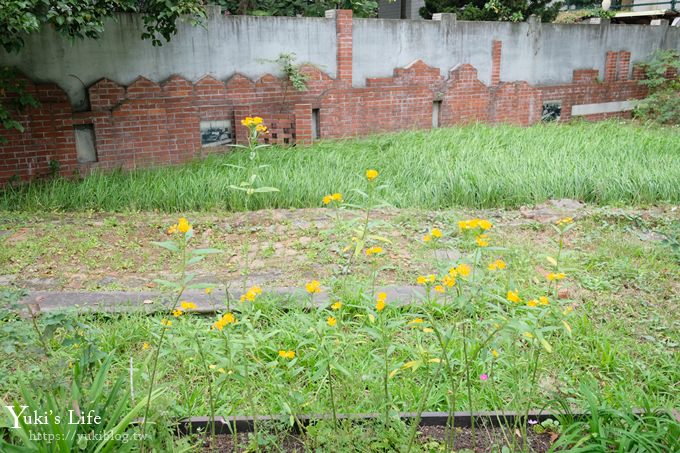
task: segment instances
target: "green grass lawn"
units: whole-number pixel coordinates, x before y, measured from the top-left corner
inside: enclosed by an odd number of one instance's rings
[[[260,154],[261,164],[270,166],[259,170],[258,185],[277,187],[280,193],[255,195],[249,209],[317,207],[323,195],[340,191],[352,202],[351,188],[357,187],[366,168],[377,168],[390,187],[386,201],[399,208],[510,207],[539,202],[552,198],[571,198],[602,205],[647,205],[662,202],[677,203],[680,199],[680,131],[676,128],[647,127],[628,122],[611,121],[594,124],[541,125],[525,128],[503,125],[477,125],[428,131],[408,132],[347,140],[322,141],[308,147],[264,149]],[[105,211],[158,210],[166,212],[222,210],[244,210],[244,196],[230,187],[245,179],[243,173],[231,165],[245,165],[247,153],[235,151],[175,167],[91,175],[81,180],[57,180],[4,190],[0,195],[0,210],[53,211],[101,210]]]
[[[177,438],[167,423],[189,415],[280,415],[284,421],[250,438],[248,451],[273,451],[286,441],[295,414],[380,413],[376,423],[333,426],[332,417],[311,427],[301,438],[305,451],[406,451],[413,432],[395,416],[401,411],[569,409],[594,411],[585,424],[562,417],[563,428],[551,428],[565,446],[581,445],[585,451],[677,451],[680,422],[662,413],[634,419],[629,408],[671,410],[680,406],[679,331],[680,220],[676,205],[680,199],[680,131],[670,128],[649,128],[627,122],[531,126],[475,126],[317,143],[309,147],[264,149],[260,154],[257,187],[274,186],[281,191],[252,195],[247,211],[244,192],[230,188],[241,181],[248,158],[241,150],[176,167],[92,175],[80,181],[62,179],[5,189],[0,199],[0,405],[25,404],[38,411],[63,413],[77,402],[83,411],[96,410],[109,426],[75,426],[77,432],[105,434],[109,428],[139,435],[141,429],[126,422],[144,415],[144,397],[154,388],[148,419],[149,448],[161,451],[200,449],[201,437]],[[15,303],[22,290],[165,290],[195,282],[205,283],[224,309],[206,316],[191,312],[92,314],[77,309],[30,316]],[[411,285],[432,274],[428,296],[378,302],[375,285]],[[52,451],[49,444],[36,443],[12,430],[6,410],[0,418],[0,451],[21,444],[29,451]],[[309,280],[319,280],[331,301],[317,308],[303,289]],[[519,424],[498,441],[514,451],[529,451],[518,437],[527,435]],[[257,285],[263,290],[244,303],[225,296],[225,290]],[[261,208],[319,208],[325,195],[340,192],[345,198],[341,208],[290,210]],[[557,198],[577,199],[591,203],[544,204],[515,211],[510,208]],[[411,451],[445,451],[444,443],[419,439]],[[181,211],[194,224],[187,234],[168,227],[178,218]],[[202,258],[182,252],[186,243],[189,249],[215,247],[223,252]],[[459,220],[489,218],[494,227],[478,226],[470,230],[460,227]],[[270,290],[280,285],[300,288],[300,296],[284,298]],[[62,447],[62,451],[100,451],[92,444]],[[62,429],[52,424],[27,429],[45,433]],[[226,313],[238,322],[214,325]],[[140,446],[109,443],[110,451]],[[366,255],[367,248],[382,246],[380,255]],[[381,172],[375,181],[365,173],[368,168]]]
[[[111,361],[107,389],[117,378],[126,382],[115,398],[124,398],[133,389],[135,403],[148,391],[155,353],[159,347],[158,385],[164,392],[153,402],[151,416],[160,423],[191,415],[216,415],[330,413],[332,408],[327,364],[331,362],[334,399],[337,412],[382,412],[389,401],[389,411],[448,410],[454,394],[456,410],[516,410],[569,407],[574,410],[641,407],[668,409],[678,406],[678,291],[678,217],[671,209],[633,213],[601,208],[581,219],[564,236],[559,268],[568,275],[558,286],[567,292],[560,298],[545,277],[553,267],[548,257],[558,257],[558,235],[549,223],[519,222],[514,212],[495,212],[489,247],[477,248],[474,238],[459,233],[456,221],[482,213],[397,211],[374,227],[394,240],[379,259],[377,284],[393,279],[412,284],[418,275],[436,274],[440,279],[451,266],[466,263],[476,269],[470,277],[461,277],[443,300],[387,301],[386,308],[378,312],[372,286],[371,258],[360,258],[351,277],[336,274],[317,264],[319,253],[326,249],[330,261],[340,262],[338,230],[330,224],[315,232],[298,232],[313,239],[303,244],[286,232],[314,268],[304,277],[291,268],[284,280],[301,288],[315,275],[343,306],[334,311],[329,304],[309,312],[309,295],[287,300],[268,293],[267,285],[254,302],[226,301],[223,286],[214,290],[212,297],[224,303],[224,311],[207,317],[187,312],[176,318],[167,312],[152,316],[136,313],[117,315],[70,312],[44,315],[37,319],[38,330],[50,332],[41,341],[30,320],[11,311],[2,311],[0,379],[4,405],[23,400],[22,386],[37,395],[55,395],[67,402],[72,383],[82,378],[86,386],[108,356]],[[150,240],[167,240],[167,234],[152,227],[159,222],[152,214],[107,215],[103,223],[98,217],[66,215],[61,221],[49,220],[38,227],[52,230],[69,238],[67,257],[89,255],[88,242],[99,228],[127,253],[149,254]],[[372,428],[349,426],[339,435],[328,422],[320,424],[315,439],[307,439],[310,450],[322,437],[324,450],[360,444],[365,451],[381,450],[374,443],[402,446],[409,440],[409,430],[394,420],[391,430],[382,430],[382,421]],[[219,243],[194,239],[195,246],[218,246],[227,252],[191,267],[192,271],[221,268],[230,256],[244,252],[220,232],[211,214],[195,215],[196,238],[221,239]],[[431,245],[421,241],[422,234],[437,225],[444,233],[437,247],[462,253],[458,259],[438,258]],[[147,279],[177,268],[178,257],[168,253],[152,257],[164,263],[146,268]],[[239,224],[238,237],[269,241],[266,224],[261,235],[234,213],[229,223]],[[32,269],[61,268],[68,273],[70,260],[39,263],[35,256],[22,263]],[[671,445],[672,433],[647,426],[643,436]],[[231,311],[238,321],[220,331],[210,328],[220,315]],[[36,233],[36,215],[27,215],[15,231]],[[296,213],[300,222],[319,217],[319,210]],[[501,258],[508,266],[501,271],[489,271],[488,264]],[[545,294],[549,305],[530,306],[529,301]],[[276,444],[286,437],[285,430],[262,441]],[[521,302],[508,301],[507,289],[518,289]],[[601,435],[608,442],[620,442],[620,431]],[[617,416],[597,428],[618,426],[621,418]],[[161,343],[162,320],[172,321]],[[293,359],[278,356],[281,351],[296,351]],[[415,451],[437,451],[419,444]],[[146,263],[140,256],[131,271]],[[439,335],[450,340],[443,349]],[[450,372],[439,367],[446,358]],[[330,315],[337,319],[333,327],[327,322]],[[109,266],[94,259],[91,266]],[[580,426],[573,441],[584,435]],[[404,273],[394,273],[395,267],[404,267]],[[72,236],[75,224],[81,234]],[[177,280],[171,272],[162,277]],[[408,259],[397,252],[408,250]]]

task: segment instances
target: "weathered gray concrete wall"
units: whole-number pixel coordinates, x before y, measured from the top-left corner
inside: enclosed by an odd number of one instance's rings
[[[108,21],[102,39],[71,42],[47,28],[41,33],[30,35],[22,53],[9,55],[0,50],[0,64],[16,66],[34,80],[42,82],[55,82],[65,89],[76,108],[85,108],[85,88],[104,76],[120,84],[128,84],[140,75],[160,82],[175,73],[195,82],[207,73],[223,80],[239,72],[254,79],[268,72],[277,73],[277,65],[262,61],[276,59],[280,53],[296,53],[299,62],[311,62],[333,77],[336,73],[336,29],[334,19],[273,17],[221,16],[212,7],[204,28],[180,23],[178,34],[162,47],[153,47],[151,43],[140,39],[143,28],[142,20],[136,15],[121,14],[116,21]],[[680,27],[634,25],[542,24],[538,22],[518,23],[368,19],[353,20],[353,85],[363,86],[366,78],[391,76],[395,68],[405,66],[417,59],[441,69],[443,75],[459,64],[468,63],[477,68],[480,81],[490,83],[492,40],[502,40],[501,81],[523,80],[533,84],[557,84],[571,81],[573,69],[597,68],[603,76],[606,51],[629,50],[632,63],[645,59],[658,48],[680,48]]]
[[[353,79],[355,85],[362,84],[366,77],[383,77],[392,75],[393,68],[404,66],[420,58],[430,65],[441,69],[443,75],[458,64],[468,63],[477,68],[480,80],[488,84],[491,76],[491,52],[493,40],[502,40],[501,81],[523,80],[533,84],[554,84],[570,82],[573,69],[597,68],[603,76],[606,51],[629,50],[632,63],[646,59],[654,50],[661,48],[680,48],[680,29],[676,27],[639,25],[543,24],[539,22],[512,23],[504,22],[485,22],[354,19],[353,26],[354,51],[353,56]]]
[[[218,16],[212,8],[204,27],[195,27],[187,23],[180,23],[178,32],[171,41],[160,47],[154,47],[150,41],[140,39],[143,28],[141,17],[130,14],[119,14],[117,19],[106,22],[104,35],[98,40],[77,40],[72,43],[46,27],[41,34],[31,34],[22,53],[9,55],[0,50],[0,64],[16,66],[35,81],[58,83],[67,93],[76,108],[82,108],[86,99],[83,82],[87,87],[104,76],[125,86],[141,75],[155,81],[162,81],[175,74],[194,81],[209,73],[219,79],[225,79],[238,72],[254,79],[266,73],[278,74],[278,65],[261,61],[275,59],[282,53],[295,53],[299,62],[312,62],[330,75],[336,76],[336,56],[335,20],[322,18],[260,17],[246,16]]]

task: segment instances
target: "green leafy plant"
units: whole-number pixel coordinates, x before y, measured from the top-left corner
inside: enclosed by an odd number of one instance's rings
[[[247,145],[236,144],[230,146],[248,151],[248,163],[246,167],[231,165],[227,166],[246,172],[246,177],[237,185],[230,185],[229,189],[240,191],[246,195],[245,200],[245,209],[248,210],[250,205],[250,199],[256,194],[278,192],[278,188],[258,185],[258,172],[268,166],[260,164],[259,153],[261,149],[271,146],[265,143],[259,143],[260,138],[269,133],[268,129],[263,123],[262,117],[247,117],[240,122],[248,129]]]
[[[106,384],[110,378],[113,356],[109,355],[98,364],[98,370],[90,381],[80,362],[73,363],[72,385],[65,389],[57,387],[36,394],[34,389],[24,386],[21,393],[22,400],[13,404],[13,414],[6,427],[12,439],[9,443],[0,437],[0,450],[7,452],[43,452],[47,453],[79,451],[97,453],[129,451],[135,447],[138,434],[133,426],[134,419],[142,412],[147,401],[143,400],[130,408],[129,391],[125,389],[125,380],[123,376],[118,377],[111,386]],[[33,415],[34,411],[41,416],[41,423],[25,419],[23,413]],[[161,394],[162,390],[155,390],[148,395],[149,401],[155,401]]]
[[[591,452],[607,452],[611,451],[630,452],[646,452],[662,453],[680,450],[680,422],[671,414],[664,411],[656,411],[647,406],[642,413],[637,413],[630,407],[615,409],[605,402],[597,388],[597,384],[591,379],[586,379],[581,383],[579,393],[581,400],[559,402],[567,414],[561,417],[562,431],[556,442],[552,445],[550,451]],[[574,420],[569,409],[575,403],[585,404],[588,415],[584,420]]]
[[[664,124],[680,125],[680,53],[675,50],[659,50],[653,54],[649,62],[644,65],[645,77],[639,83],[647,87],[649,91],[648,96],[639,102],[635,109],[635,115],[642,119]]]

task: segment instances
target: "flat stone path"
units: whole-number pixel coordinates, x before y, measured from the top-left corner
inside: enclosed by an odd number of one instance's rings
[[[73,309],[83,312],[105,312],[109,313],[142,311],[149,313],[163,312],[171,308],[174,300],[170,294],[164,294],[157,292],[76,292],[51,291],[31,291],[22,299],[22,303],[31,305],[33,309],[39,308],[39,312],[50,312],[68,309]],[[184,293],[181,300],[192,301],[198,306],[195,312],[209,314],[224,311],[226,307],[226,296],[224,290],[215,289],[209,296],[203,291],[191,290]],[[415,286],[388,286],[376,288],[376,292],[386,292],[388,302],[408,303],[425,295],[423,288]],[[304,288],[282,287],[267,289],[266,293],[275,295],[284,300],[294,298],[300,301],[310,300]],[[314,304],[323,305],[331,300],[330,293],[322,292],[314,295]],[[239,301],[242,291],[235,290],[230,292],[232,307],[238,308]]]

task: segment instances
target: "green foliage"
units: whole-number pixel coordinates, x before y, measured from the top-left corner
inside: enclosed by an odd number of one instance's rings
[[[374,0],[318,0],[311,2],[304,0],[265,0],[258,2],[251,0],[211,0],[211,2],[220,6],[231,14],[243,14],[259,16],[294,16],[323,17],[326,10],[337,9],[351,9],[356,17],[373,17],[377,14],[378,3]]]
[[[0,43],[7,52],[18,52],[23,46],[27,35],[38,31],[44,25],[49,25],[61,34],[74,39],[98,38],[104,30],[104,21],[116,12],[137,12],[142,15],[145,26],[144,39],[151,39],[155,46],[162,44],[160,37],[169,40],[176,32],[176,21],[186,15],[192,22],[197,23],[204,17],[203,3],[198,0],[167,1],[163,0],[92,0],[85,2],[77,0],[5,0],[0,7],[0,28],[4,29],[0,37]]]
[[[0,124],[4,130],[13,129],[23,132],[23,127],[20,122],[12,117],[12,113],[19,111],[29,106],[38,107],[38,102],[31,94],[26,92],[26,80],[19,78],[15,68],[3,67],[0,70]],[[6,137],[0,136],[0,143],[6,142]]]
[[[391,182],[392,190],[385,194],[384,201],[398,208],[416,207],[430,209],[443,209],[459,207],[509,207],[542,202],[548,199],[573,198],[600,205],[623,203],[638,205],[680,201],[680,129],[643,126],[617,121],[595,123],[555,124],[524,127],[504,125],[474,125],[425,131],[409,131],[348,140],[319,141],[308,147],[262,149],[259,155],[257,178],[280,191],[266,196],[252,197],[249,209],[319,207],[322,194],[337,192],[346,194],[350,204],[361,199],[352,189],[359,186],[362,172],[369,168],[378,168]],[[224,155],[216,155],[180,166],[91,174],[80,180],[57,179],[7,188],[0,192],[0,209],[16,211],[86,210],[123,211],[127,210],[204,211],[217,208],[235,211],[246,209],[242,193],[228,188],[245,180],[243,171],[233,171],[250,166],[249,150],[237,150]]]
[[[282,53],[275,61],[290,82],[297,91],[306,91],[307,87],[306,83],[308,78],[300,69],[302,65],[300,64],[296,64],[296,55],[293,53]]]
[[[22,415],[15,421],[11,416],[5,419],[4,425],[9,433],[9,440],[0,438],[0,450],[7,452],[37,452],[42,453],[79,451],[92,452],[130,451],[136,445],[130,425],[141,411],[147,400],[142,400],[131,408],[129,391],[125,387],[124,375],[117,378],[112,385],[108,383],[113,356],[109,356],[97,363],[96,372],[92,375],[84,371],[90,367],[83,367],[79,361],[72,365],[71,385],[67,387],[52,385],[49,390],[39,391],[26,385],[22,385],[20,402],[14,402],[14,415],[20,415],[25,406],[24,414],[32,416],[34,411],[45,418],[45,423],[26,422]],[[79,417],[88,415],[100,417],[99,421],[92,418],[80,420]],[[156,391],[150,396],[154,401],[162,392]],[[20,428],[14,428],[15,422]],[[79,420],[83,423],[73,423]]]
[[[434,13],[456,13],[460,20],[475,21],[506,21],[519,22],[527,20],[530,15],[536,15],[544,22],[551,22],[555,20],[564,2],[557,2],[553,3],[549,0],[425,0],[425,6],[420,9],[420,14],[423,18],[430,19]]]
[[[648,96],[637,105],[635,112],[637,116],[643,119],[663,124],[680,125],[680,53],[675,50],[662,50],[656,52],[645,66],[645,78],[639,82],[648,88],[649,92]]]
[[[567,425],[551,448],[550,452],[567,450],[574,453],[589,452],[650,452],[661,453],[680,450],[680,422],[670,413],[652,410],[648,405],[642,414],[635,414],[632,408],[615,409],[606,403],[592,378],[583,380],[579,392],[581,401],[571,401],[573,408],[575,403],[585,404],[588,417],[584,420],[575,420],[569,415],[561,417]],[[569,413],[569,403],[561,402],[562,407]]]

